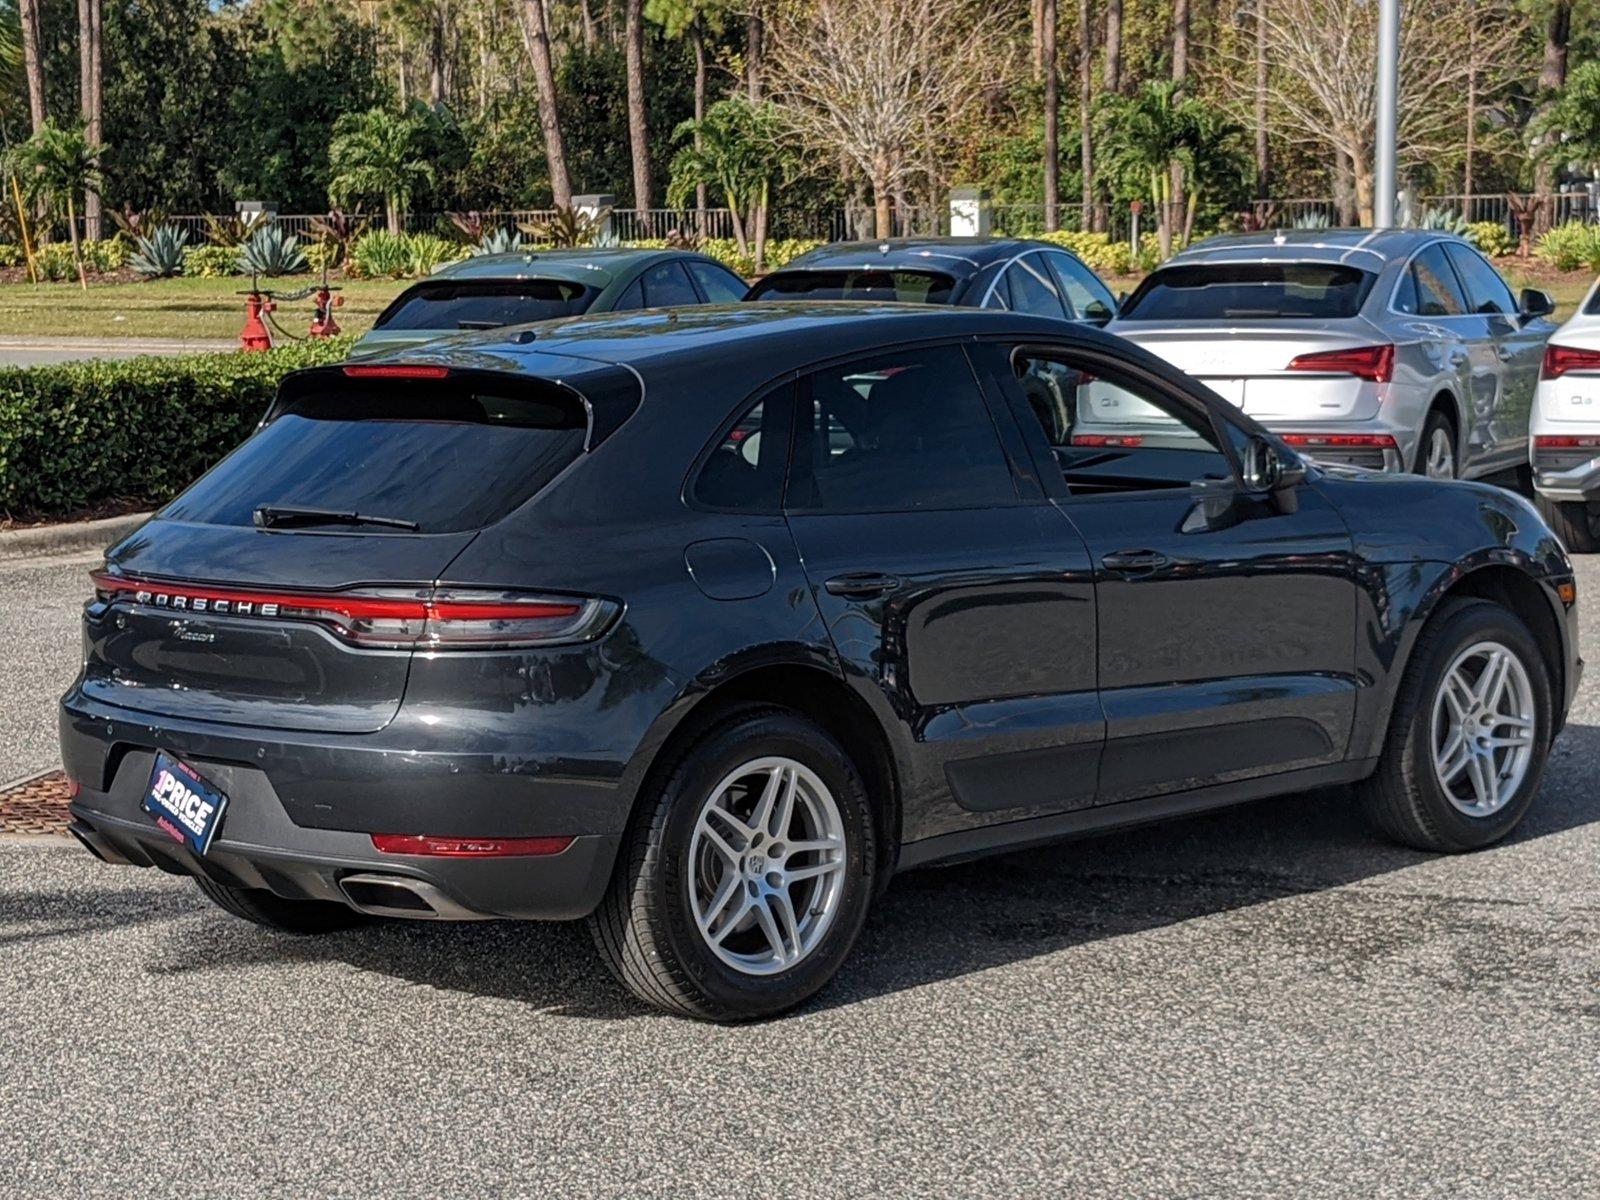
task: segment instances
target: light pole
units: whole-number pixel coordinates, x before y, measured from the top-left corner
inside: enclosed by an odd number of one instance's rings
[[[1374,226],[1380,228],[1393,226],[1396,191],[1396,153],[1399,58],[1399,0],[1378,0],[1379,12],[1376,94],[1376,107]]]

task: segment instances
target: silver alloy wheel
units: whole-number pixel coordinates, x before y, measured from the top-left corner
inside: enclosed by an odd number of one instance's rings
[[[1444,674],[1434,700],[1432,716],[1432,744],[1435,775],[1451,804],[1465,815],[1482,818],[1501,811],[1520,787],[1533,760],[1537,717],[1532,685],[1526,669],[1515,653],[1500,642],[1485,640],[1461,650]]]
[[[753,760],[728,773],[708,795],[699,814],[689,847],[688,893],[694,918],[705,942],[722,962],[745,975],[768,976],[790,969],[811,953],[825,936],[839,909],[845,880],[846,846],[843,822],[834,796],[814,771],[789,757],[773,756]]]
[[[1443,426],[1435,426],[1425,448],[1425,473],[1427,477],[1438,479],[1452,479],[1456,477],[1454,448],[1450,430]]]

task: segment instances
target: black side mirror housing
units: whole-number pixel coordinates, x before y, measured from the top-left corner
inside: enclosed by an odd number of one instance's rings
[[[1257,436],[1250,439],[1244,450],[1240,466],[1240,486],[1248,494],[1272,498],[1280,512],[1293,512],[1295,507],[1295,489],[1306,479],[1307,469],[1305,463],[1271,439]]]
[[[1547,292],[1532,288],[1523,288],[1519,296],[1519,316],[1526,320],[1548,316],[1554,312],[1556,307],[1552,298]]]

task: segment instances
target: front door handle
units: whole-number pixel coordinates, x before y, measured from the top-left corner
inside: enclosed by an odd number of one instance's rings
[[[826,591],[835,596],[858,599],[871,598],[897,589],[901,584],[901,580],[895,576],[873,572],[859,572],[836,576],[827,580],[824,585]]]
[[[1105,569],[1120,573],[1139,573],[1155,571],[1167,565],[1170,560],[1166,555],[1154,550],[1142,549],[1108,553],[1102,559],[1102,564]]]

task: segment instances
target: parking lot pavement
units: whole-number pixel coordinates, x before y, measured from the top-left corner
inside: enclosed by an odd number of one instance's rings
[[[9,601],[0,607],[0,644],[8,649],[0,658],[0,784],[60,766],[54,703],[70,685],[81,659],[80,612],[90,590],[88,571],[102,559],[98,553],[0,562],[0,585]]]
[[[727,1029],[655,1016],[631,1002],[598,965],[580,925],[385,925],[312,941],[267,934],[209,909],[184,880],[96,864],[76,848],[43,839],[0,846],[0,1195],[478,1195],[637,1196],[1574,1197],[1600,1195],[1600,688],[1592,677],[1552,758],[1540,801],[1515,840],[1485,853],[1437,859],[1388,846],[1368,835],[1343,790],[1308,794],[1160,827],[900,877],[882,901],[838,983],[798,1015]],[[1600,663],[1600,619],[1593,599],[1584,633],[1587,660]],[[1600,598],[1600,561],[1586,560],[1579,586]],[[33,578],[62,595],[73,590],[49,568]]]

